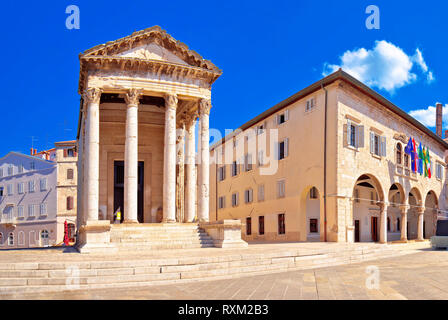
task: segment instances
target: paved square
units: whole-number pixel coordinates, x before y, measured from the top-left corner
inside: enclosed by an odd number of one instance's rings
[[[225,280],[203,281],[182,284],[107,290],[96,290],[18,295],[6,297],[16,299],[194,299],[198,300],[213,299],[361,299],[448,299],[448,251],[436,251],[427,249],[413,254],[355,264],[288,272],[238,278]],[[366,285],[366,281],[371,274],[367,272],[369,266],[378,267],[379,275],[379,287],[370,289]]]

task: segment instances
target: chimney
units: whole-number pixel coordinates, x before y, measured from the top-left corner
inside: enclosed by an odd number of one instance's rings
[[[440,103],[436,103],[436,134],[440,137],[442,138],[442,104]]]
[[[33,155],[34,151],[34,149],[32,148],[30,148],[30,155]]]

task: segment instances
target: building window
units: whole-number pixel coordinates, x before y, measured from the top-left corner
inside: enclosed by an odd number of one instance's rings
[[[281,234],[285,234],[285,215],[283,212],[282,214],[278,214],[278,233]]]
[[[24,209],[23,205],[19,205],[18,207],[17,205],[17,217],[19,218],[23,218],[24,216]]]
[[[238,165],[236,161],[233,161],[232,165],[231,166],[232,176],[237,176],[238,174]]]
[[[400,143],[397,143],[396,148],[396,163],[399,165],[401,165],[402,161],[402,147]]]
[[[23,163],[22,165],[21,163],[18,167],[18,172],[19,174],[23,173],[24,169]]]
[[[72,198],[72,196],[68,196],[66,199],[66,206],[67,210],[72,210],[74,206],[73,196]]]
[[[261,124],[263,125],[259,125],[256,130],[257,130],[257,135],[259,135],[263,133],[265,129],[265,124]]]
[[[253,202],[253,191],[252,189],[249,189],[245,190],[245,202],[246,204],[249,203]]]
[[[34,170],[35,168],[35,162],[30,162],[30,170]]]
[[[35,217],[34,206],[33,204],[29,204],[28,207],[28,216],[31,217]]]
[[[75,150],[73,149],[64,149],[64,157],[74,157],[75,155]]]
[[[41,179],[40,180],[40,191],[46,191],[47,189],[47,179],[45,178]]]
[[[8,167],[8,176],[14,175],[13,174],[14,170],[13,171],[13,166],[11,165],[9,166]]]
[[[286,111],[280,114],[277,114],[277,124],[279,125],[285,123],[287,120],[288,122],[289,116],[289,110],[284,110]]]
[[[265,200],[264,189],[264,185],[259,185],[258,188],[258,201],[263,201]]]
[[[404,167],[408,168],[409,166],[409,155],[405,153],[403,159],[404,157],[403,165],[404,163]]]
[[[246,172],[252,170],[252,155],[250,154],[248,154],[244,156],[244,168]]]
[[[264,216],[259,216],[259,226],[258,230],[259,235],[264,235]]]
[[[277,181],[277,198],[284,198],[285,196],[285,180],[281,180]]]
[[[0,168],[0,178],[4,177],[3,176],[3,170],[4,169]]]
[[[218,208],[221,209],[225,208],[225,196],[222,196],[218,198]]]
[[[8,196],[14,195],[13,194],[13,189],[12,191],[13,187],[13,186],[12,184],[8,184],[7,187],[7,192]]]
[[[382,136],[379,135],[374,132],[370,132],[370,151],[373,155],[385,157],[386,155],[386,137]]]
[[[443,167],[440,163],[436,163],[436,178],[438,179],[442,179],[443,171]]]
[[[310,190],[310,199],[318,199],[318,192],[316,188],[314,187],[313,186]]]
[[[310,233],[318,233],[318,219],[312,218],[309,223],[310,223],[309,227],[310,229]]]
[[[3,197],[4,189],[4,187],[0,187],[0,197]]]
[[[264,152],[265,151],[262,150],[258,151],[258,166],[263,166],[265,164],[264,159]]]
[[[46,203],[41,203],[40,206],[40,215],[42,216],[47,214],[47,207]]]
[[[307,112],[312,110],[313,108],[314,110],[315,104],[315,100],[316,99],[312,98],[306,101],[306,107],[305,111]]]
[[[20,246],[24,246],[25,242],[25,235],[23,231],[20,231],[18,234],[18,245]]]
[[[8,238],[8,244],[9,246],[13,246],[14,244],[14,235],[11,231],[11,233],[9,233]]]
[[[238,193],[233,193],[232,196],[232,206],[234,207],[238,206],[238,201],[239,203],[238,198],[239,198]]]
[[[364,126],[360,125],[357,124],[348,119],[347,121],[346,130],[346,136],[347,142],[346,140],[347,145],[356,148],[363,148],[364,146]]]
[[[18,192],[19,194],[23,194],[24,192],[24,184],[25,183],[22,182],[18,183]]]
[[[247,217],[246,220],[246,235],[251,235],[252,228],[251,227],[251,217]]]
[[[218,181],[221,181],[225,180],[226,174],[225,166],[221,166],[223,167],[218,168]]]
[[[28,185],[29,191],[30,193],[35,191],[35,187],[34,180],[30,180],[32,181],[29,181]]]
[[[283,141],[278,143],[278,158],[279,160],[283,159],[288,156],[289,143],[289,139],[287,138],[286,137]]]
[[[41,237],[42,245],[48,245],[49,236],[49,232],[46,230],[42,230],[41,233]]]
[[[67,169],[67,180],[72,180],[74,177],[74,173],[73,169]]]

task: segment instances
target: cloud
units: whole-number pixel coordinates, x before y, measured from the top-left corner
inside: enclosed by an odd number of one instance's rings
[[[424,59],[421,51],[417,48],[414,55],[408,55],[402,49],[387,41],[376,41],[374,47],[370,49],[361,48],[344,52],[340,59],[340,65],[324,63],[324,70],[322,74],[325,76],[341,68],[345,71],[364,83],[369,86],[385,90],[392,93],[397,89],[410,84],[417,80],[417,74],[413,72],[414,64],[418,66],[422,73],[426,75],[427,82],[432,82],[434,79],[434,75],[429,69]]]
[[[434,106],[429,106],[425,109],[418,109],[410,111],[409,114],[410,115],[416,119],[424,125],[428,127],[435,127],[436,111],[436,107]],[[443,117],[442,115],[443,125],[445,128],[448,124],[448,104],[447,104],[442,107]]]

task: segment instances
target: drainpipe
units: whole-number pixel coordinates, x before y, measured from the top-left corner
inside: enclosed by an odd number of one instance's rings
[[[324,86],[322,82],[321,84],[321,89],[324,90],[325,94],[324,117],[324,182],[324,195],[323,193],[324,201],[324,242],[327,242],[327,97],[328,95],[327,90]]]
[[[216,155],[215,166],[215,191],[216,189],[215,201],[216,219],[217,222],[218,220],[218,180],[217,178],[218,174],[218,170],[217,157]],[[216,150],[215,151],[216,153]]]

